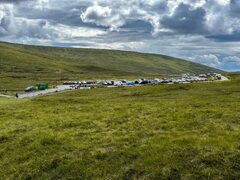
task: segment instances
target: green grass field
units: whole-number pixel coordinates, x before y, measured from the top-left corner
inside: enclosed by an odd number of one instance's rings
[[[23,100],[0,98],[0,179],[175,179],[240,179],[240,114],[239,110],[240,102],[240,74],[229,74],[231,81],[193,84],[166,85],[135,87],[102,88],[69,92]],[[38,82],[47,82],[53,85],[68,80],[127,78],[132,78],[166,76],[184,73],[206,73],[210,71],[221,72],[215,69],[194,63],[170,57],[158,55],[106,50],[59,48],[21,45],[4,43],[0,43],[0,90],[21,90]]]
[[[240,75],[232,76],[233,80],[228,82],[221,82],[181,85],[174,85],[116,88],[104,88],[78,91],[40,97],[32,100],[0,99],[0,179],[175,179],[240,179],[240,113],[239,109],[240,103]]]
[[[12,44],[4,43],[0,43],[0,90],[22,90],[31,85],[34,85],[38,82],[49,82],[52,86],[68,80],[103,79],[112,79],[116,78],[118,79],[148,77],[164,76],[189,72],[190,73],[206,73],[210,71],[220,72],[220,71],[206,66],[187,61],[177,59],[172,57],[150,54],[144,54],[132,52],[128,52],[108,50],[84,49],[64,48],[50,47],[32,46]]]

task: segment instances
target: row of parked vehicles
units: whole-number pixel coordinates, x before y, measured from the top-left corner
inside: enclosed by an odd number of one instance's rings
[[[126,80],[106,80],[86,81],[67,81],[62,84],[64,85],[57,86],[59,90],[60,89],[77,89],[89,87],[99,87],[104,86],[108,87],[125,86],[134,86],[152,84],[173,84],[188,83],[201,82],[211,80],[220,80],[224,78],[221,74],[211,73],[207,74],[202,74],[198,75],[192,74],[182,74],[181,76],[172,78],[161,78],[163,79],[158,78],[151,80],[143,78],[135,80],[130,81]],[[25,92],[29,92],[43,90],[47,90],[49,87],[47,83],[39,83],[35,85],[37,86],[32,86],[25,89]]]
[[[141,78],[143,79],[133,80],[135,81],[119,80],[111,80],[93,81],[72,81],[64,82],[63,85],[68,85],[84,87],[99,86],[109,86],[107,87],[116,86],[135,86],[139,85],[156,84],[172,84],[185,83],[189,83],[203,81],[207,81],[207,78],[178,78],[180,79],[172,78],[157,79],[151,80],[145,79]]]

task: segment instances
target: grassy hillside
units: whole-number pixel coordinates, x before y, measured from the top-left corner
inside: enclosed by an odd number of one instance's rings
[[[180,85],[148,86],[144,87],[97,89],[67,93],[50,96],[41,97],[31,100],[0,99],[0,178],[5,179],[240,179],[240,114],[239,110],[240,102],[240,77],[235,75],[234,80],[227,82]]]
[[[89,79],[114,78],[127,78],[158,76],[173,74],[179,74],[188,72],[203,73],[216,70],[212,68],[191,62],[165,56],[149,54],[145,54],[129,52],[106,50],[86,49],[62,48],[20,45],[5,43],[0,43],[0,89],[21,89],[29,85],[34,84],[38,81],[45,81],[54,84],[60,81],[68,80]]]

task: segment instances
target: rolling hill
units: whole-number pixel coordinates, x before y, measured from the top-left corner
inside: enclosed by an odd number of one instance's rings
[[[59,81],[83,79],[119,78],[128,78],[158,76],[163,76],[175,74],[179,74],[188,72],[193,73],[205,73],[211,71],[219,71],[219,70],[195,63],[162,55],[137,53],[138,52],[128,52],[111,50],[68,48],[23,45],[0,42],[0,89],[20,89],[35,83],[38,81],[45,81],[54,84],[58,83]]]

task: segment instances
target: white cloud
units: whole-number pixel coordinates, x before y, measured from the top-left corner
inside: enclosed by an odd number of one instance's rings
[[[213,67],[218,68],[221,66],[221,63],[219,59],[216,55],[212,54],[208,54],[206,55],[200,55],[195,57],[194,60],[196,62],[206,65]]]
[[[123,18],[118,14],[113,12],[113,10],[109,7],[108,6],[104,7],[96,4],[97,5],[92,6],[87,8],[86,11],[81,14],[81,18],[83,22],[90,23],[94,23],[100,26],[110,27],[112,31],[113,30],[116,30],[123,25],[124,25],[125,22]]]
[[[107,32],[100,29],[96,29],[84,27],[74,27],[63,25],[50,25],[52,26],[48,28],[54,31],[60,35],[58,36],[62,38],[61,39],[75,38],[80,37],[96,37],[101,35],[105,35]]]
[[[96,24],[97,25],[107,27],[112,31],[116,31],[117,30],[124,25],[129,21],[134,20],[140,20],[148,22],[153,26],[154,32],[161,31],[160,28],[160,19],[159,14],[153,11],[148,11],[144,9],[145,5],[151,6],[158,2],[159,4],[159,1],[149,1],[151,2],[146,1],[146,2],[139,0],[140,1],[135,0],[125,1],[121,0],[123,1],[113,2],[115,3],[109,3],[109,5],[105,5],[106,3],[101,3],[104,1],[99,1],[92,6],[88,7],[80,16],[83,22]],[[140,6],[141,3],[143,7]]]
[[[228,70],[239,71],[240,67],[240,58],[236,56],[227,56],[229,57],[224,57],[222,60],[222,64],[223,64],[221,68]]]
[[[222,69],[228,71],[235,70],[239,70],[240,68],[240,58],[237,56],[227,56],[221,57],[223,56],[212,54],[205,54],[207,55],[202,55],[196,56],[192,58],[188,58],[195,62],[203,64],[209,66]]]
[[[35,38],[53,38],[54,34],[53,32],[49,31],[48,27],[47,26],[47,22],[42,20],[34,20],[17,17],[14,16],[14,6],[12,5],[1,5],[0,3],[0,35],[18,38],[28,37]]]
[[[236,63],[238,65],[240,65],[240,58],[236,56],[228,56],[230,57],[225,57],[223,58],[223,62],[227,62]]]
[[[50,8],[49,1],[50,0],[37,0],[33,5],[34,8],[37,8],[43,10],[46,8]]]
[[[225,6],[229,5],[230,1],[231,0],[215,0],[215,2],[223,6]]]

